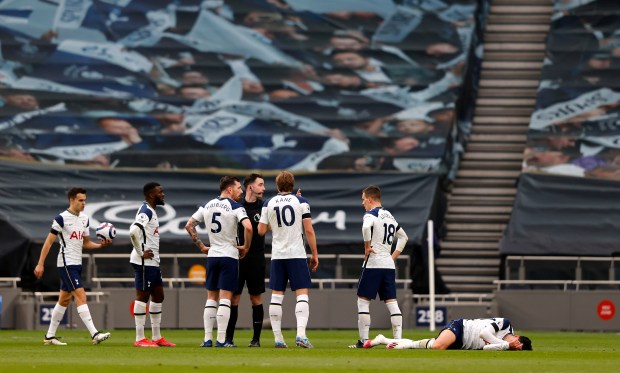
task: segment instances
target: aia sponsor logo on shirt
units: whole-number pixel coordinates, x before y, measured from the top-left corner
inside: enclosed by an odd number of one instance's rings
[[[82,231],[73,231],[70,236],[70,239],[83,240],[84,232]]]

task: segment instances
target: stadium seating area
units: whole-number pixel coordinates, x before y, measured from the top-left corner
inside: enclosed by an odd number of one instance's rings
[[[109,167],[273,169],[438,172],[450,147],[456,106],[470,54],[478,2],[474,0],[414,1],[340,0],[177,1],[147,0],[41,1],[0,2],[0,154],[6,157],[48,163]]]
[[[620,109],[620,82],[617,77],[620,66],[620,9],[616,1],[604,0],[588,1],[555,1],[553,17],[547,42],[547,52],[536,102],[536,109],[531,118],[528,136],[528,147],[525,152],[524,170],[592,178],[620,179]]]

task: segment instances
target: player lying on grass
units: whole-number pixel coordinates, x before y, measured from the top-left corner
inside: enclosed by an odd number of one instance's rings
[[[371,340],[365,341],[364,348],[370,348],[385,343],[387,349],[432,349],[443,350],[447,349],[480,350],[493,350],[497,351],[508,350],[532,350],[531,340],[527,337],[515,335],[510,320],[503,318],[490,318],[488,319],[459,319],[450,321],[441,331],[436,338],[418,340],[402,339],[390,339],[380,335]]]

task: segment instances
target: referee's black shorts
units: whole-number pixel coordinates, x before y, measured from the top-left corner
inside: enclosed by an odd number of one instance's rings
[[[249,294],[254,295],[259,295],[265,292],[265,279],[266,265],[264,256],[258,256],[256,257],[247,257],[239,261],[239,276],[238,287],[234,294],[237,295],[242,293],[245,285],[247,284]]]

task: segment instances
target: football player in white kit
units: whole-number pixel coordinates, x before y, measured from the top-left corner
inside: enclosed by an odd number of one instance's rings
[[[176,345],[168,341],[161,335],[162,304],[164,299],[162,276],[160,269],[158,218],[155,208],[159,205],[164,205],[165,194],[162,186],[154,181],[144,185],[143,190],[145,200],[137,211],[135,220],[130,227],[129,233],[133,248],[130,258],[130,262],[134,268],[135,278],[136,297],[133,308],[136,330],[135,347],[173,347]],[[144,332],[146,317],[147,304],[150,298],[149,313],[151,322],[152,336],[151,342],[146,338]]]
[[[93,344],[98,344],[109,338],[110,334],[98,331],[94,325],[87,303],[87,298],[81,278],[82,264],[82,249],[99,249],[110,245],[112,241],[108,240],[96,243],[89,239],[89,217],[83,213],[86,202],[86,189],[73,187],[68,192],[69,208],[55,217],[52,223],[51,231],[44,242],[38,263],[34,271],[35,276],[40,279],[44,272],[44,263],[54,241],[58,238],[60,246],[57,262],[57,266],[61,281],[58,301],[53,310],[49,328],[44,339],[44,345],[67,345],[58,339],[55,334],[60,323],[71,300],[75,298],[78,313],[90,333]]]
[[[293,173],[282,171],[276,176],[276,183],[278,194],[265,202],[258,227],[258,234],[264,235],[271,229],[273,233],[270,278],[270,287],[272,291],[272,296],[269,311],[272,328],[274,335],[276,348],[287,348],[281,329],[282,303],[287,283],[290,281],[290,287],[296,294],[296,306],[295,311],[297,326],[296,345],[305,348],[313,348],[306,335],[306,327],[309,316],[309,303],[308,290],[311,286],[311,278],[308,269],[306,251],[303,238],[304,232],[311,251],[310,267],[314,273],[318,267],[318,251],[308,201],[300,196],[292,194],[295,184]]]
[[[386,344],[388,349],[433,349],[442,350],[449,349],[501,351],[506,350],[532,350],[531,340],[527,337],[514,334],[513,328],[509,320],[504,318],[484,318],[480,319],[462,319],[452,320],[444,327],[436,338],[418,340],[402,339],[389,339],[379,335],[367,344],[369,348],[381,344]]]
[[[375,186],[369,186],[362,191],[362,203],[366,211],[364,216],[362,229],[365,251],[365,259],[359,280],[357,293],[359,339],[356,344],[348,346],[352,348],[359,348],[364,347],[364,343],[368,342],[371,319],[369,310],[371,301],[379,294],[380,300],[384,301],[390,313],[390,317],[394,338],[399,339],[402,335],[402,315],[396,297],[396,277],[395,262],[407,243],[408,237],[389,211],[382,207],[380,187]],[[397,237],[396,249],[392,252],[392,246]]]
[[[226,342],[226,333],[231,311],[231,300],[238,285],[239,258],[243,258],[247,254],[252,238],[252,227],[245,210],[240,201],[242,193],[241,183],[237,177],[225,176],[220,179],[220,196],[208,202],[199,208],[188,221],[185,228],[194,242],[207,257],[207,277],[205,285],[208,293],[208,297],[203,314],[204,320],[205,336],[201,347],[213,347],[212,335],[213,325],[217,319],[217,339],[214,347],[237,347],[233,344]],[[210,246],[208,248],[198,237],[196,226],[206,221]],[[240,222],[244,228],[244,246],[238,246],[238,226]]]

